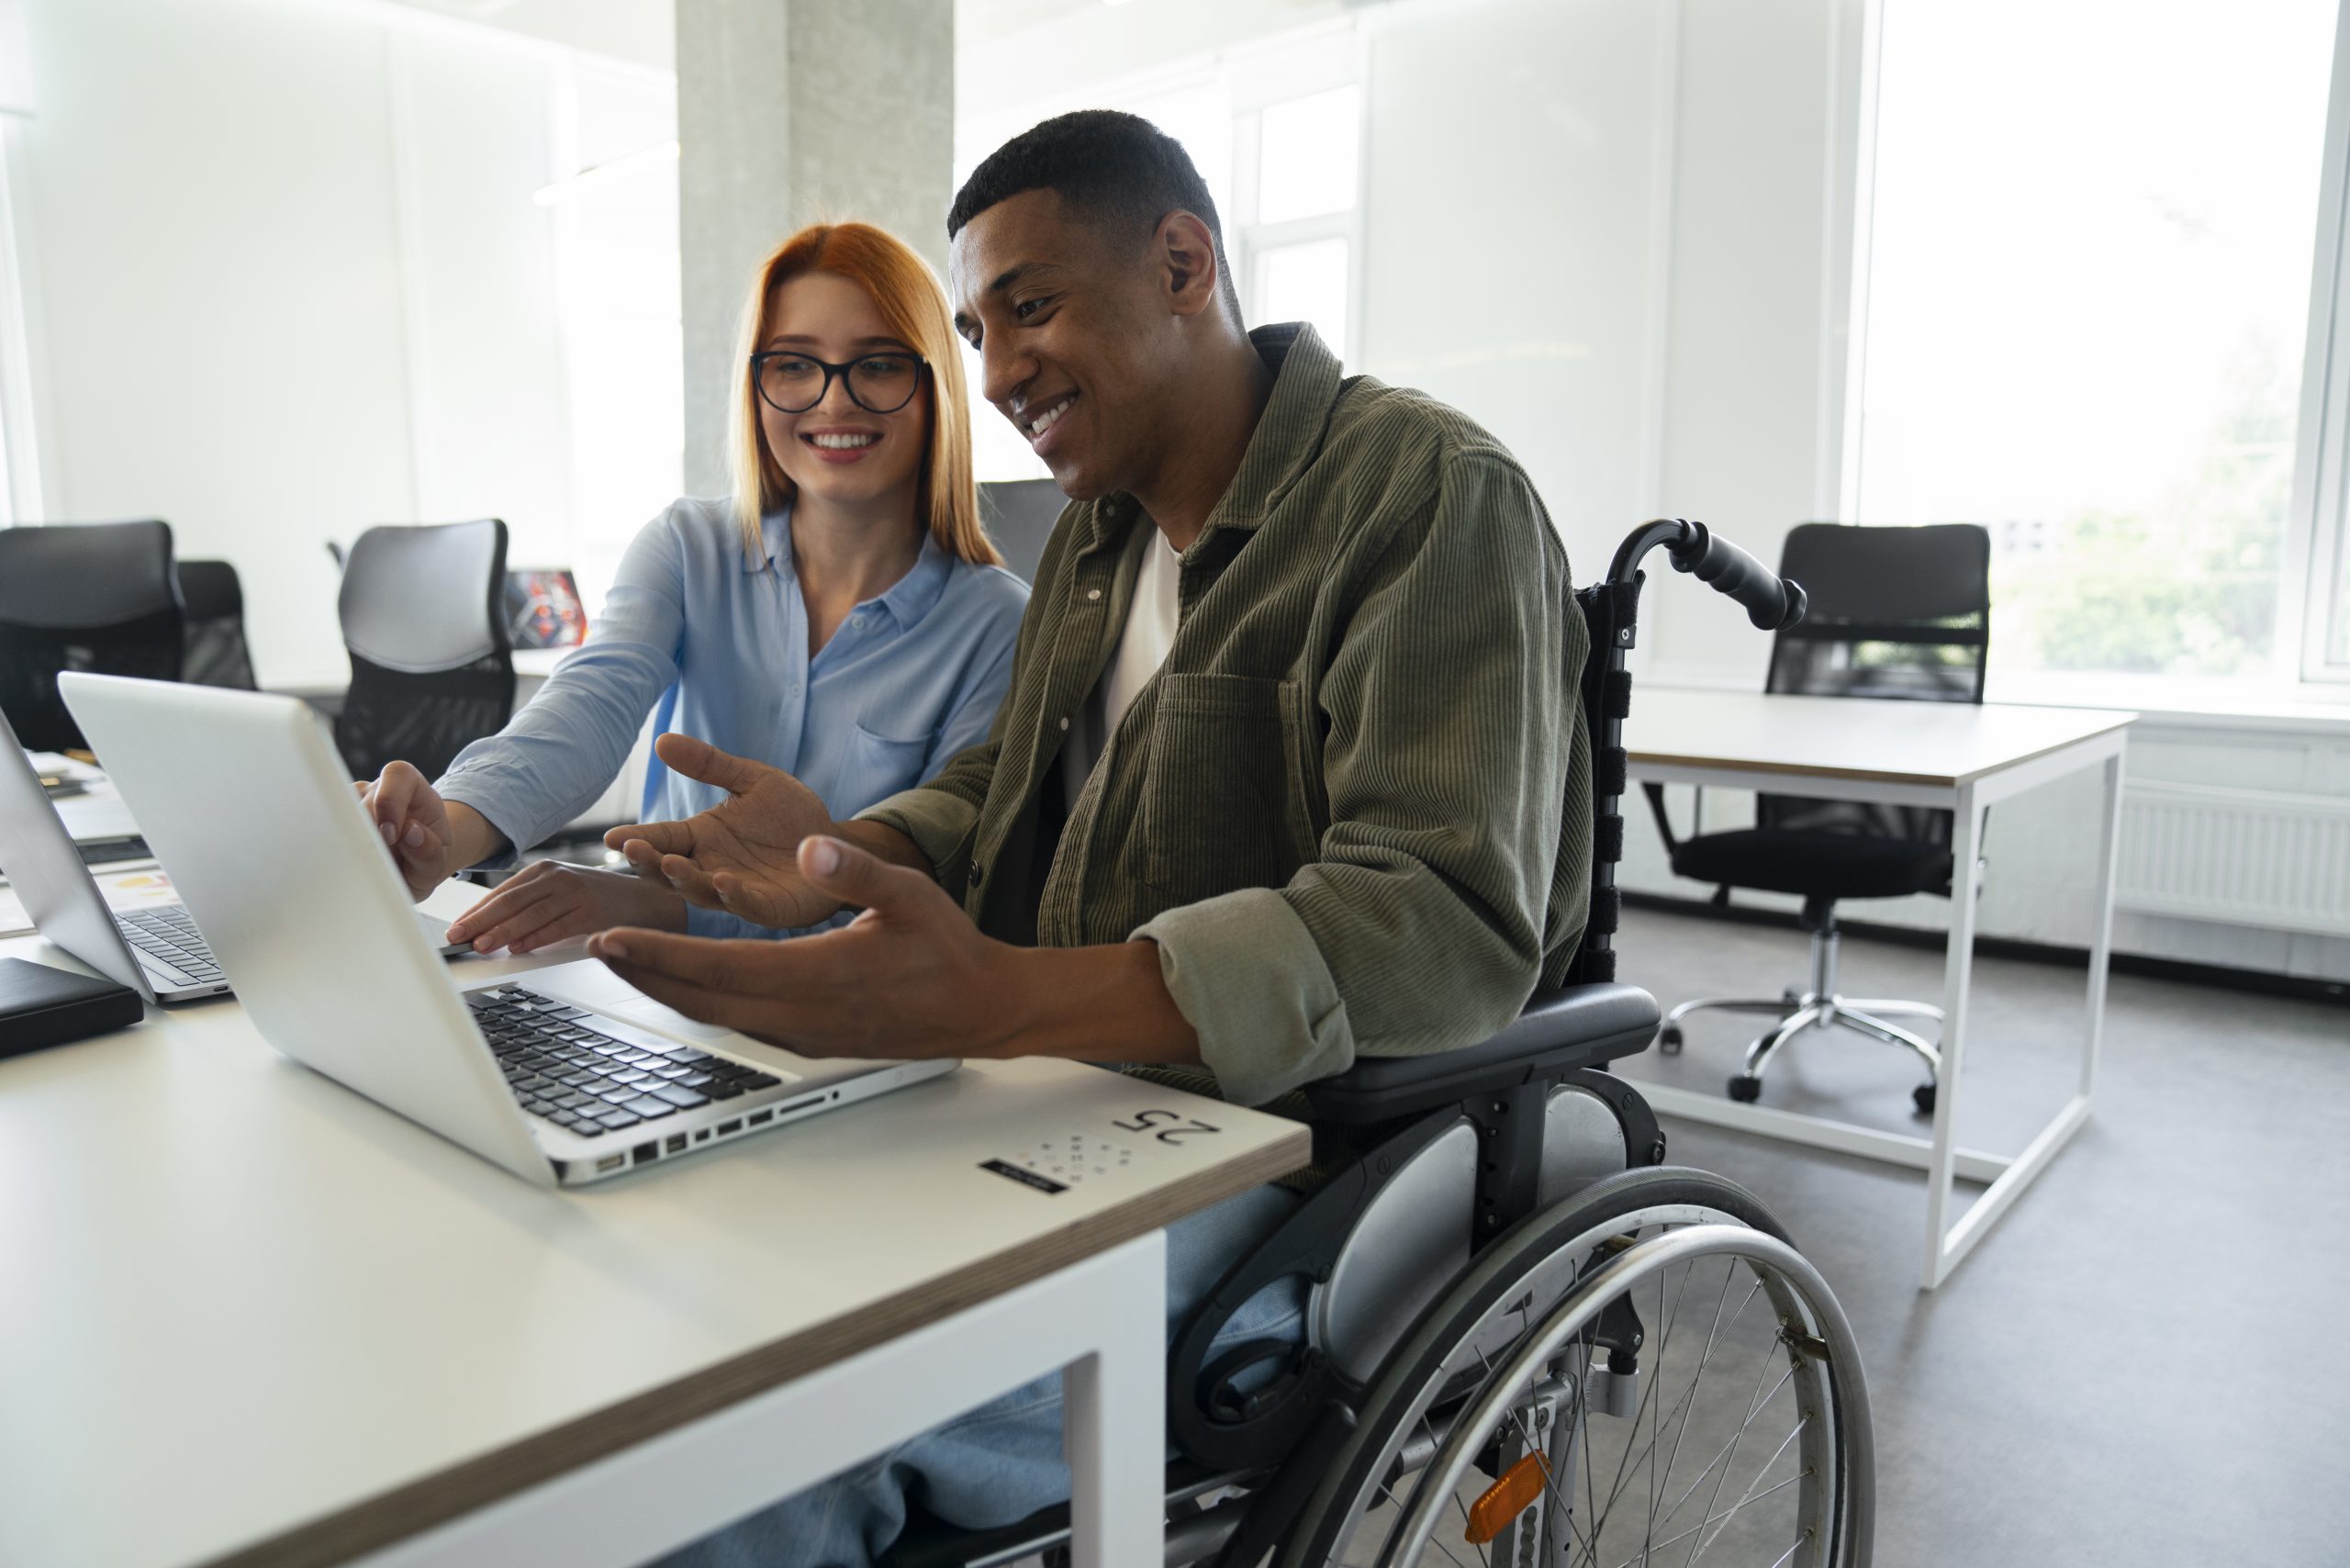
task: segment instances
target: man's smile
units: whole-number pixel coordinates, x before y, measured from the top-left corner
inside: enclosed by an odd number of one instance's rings
[[[1014,416],[1014,422],[1033,444],[1040,441],[1078,398],[1078,393],[1070,392],[1060,397],[1034,412],[1024,410]]]

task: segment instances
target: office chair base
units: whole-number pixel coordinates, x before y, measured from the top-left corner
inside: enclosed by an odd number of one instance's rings
[[[1754,1040],[1745,1051],[1741,1072],[1729,1078],[1727,1090],[1734,1102],[1753,1103],[1760,1098],[1762,1080],[1772,1060],[1789,1041],[1807,1029],[1838,1026],[1910,1050],[1928,1070],[1929,1081],[1913,1091],[1912,1101],[1920,1115],[1931,1115],[1941,1058],[1937,1045],[1890,1020],[1898,1018],[1942,1021],[1942,1009],[1929,1003],[1895,999],[1848,999],[1835,993],[1838,935],[1831,917],[1821,920],[1812,930],[1811,984],[1807,991],[1788,990],[1776,999],[1707,998],[1683,1002],[1671,1010],[1661,1024],[1658,1045],[1662,1055],[1679,1055],[1684,1044],[1682,1020],[1695,1012],[1714,1011],[1766,1014],[1778,1020],[1774,1027]]]

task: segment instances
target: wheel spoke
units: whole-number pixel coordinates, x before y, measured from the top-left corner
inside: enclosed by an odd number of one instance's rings
[[[1780,1444],[1759,1470],[1738,1504],[1721,1517],[1726,1529],[1728,1518],[1759,1498],[1755,1490],[1786,1448],[1808,1425],[1807,1420],[1798,1420]],[[1718,1529],[1713,1536],[1701,1542],[1691,1559],[1692,1564],[1702,1557],[1705,1551],[1720,1537],[1722,1530]],[[1800,1472],[1759,1495],[1766,1496],[1802,1477]],[[1729,1473],[1726,1465],[1724,1474]]]
[[[1760,1404],[1753,1403],[1751,1394],[1749,1413],[1716,1462],[1721,1465],[1721,1473],[1706,1506],[1706,1513],[1710,1513],[1729,1473],[1730,1464],[1745,1433],[1763,1408],[1767,1407],[1778,1391],[1793,1375],[1794,1368],[1792,1363],[1768,1394],[1762,1395]],[[1768,1375],[1771,1364],[1766,1355],[1762,1373],[1758,1377],[1755,1392],[1760,1394],[1762,1380]],[[1710,1463],[1690,1488],[1690,1495],[1703,1483],[1704,1475],[1714,1469],[1714,1464]],[[1697,1549],[1694,1544],[1689,1558],[1684,1561],[1684,1568],[1692,1568]],[[1676,1503],[1673,1509],[1668,1512],[1667,1518],[1677,1513],[1681,1503]]]
[[[1675,1405],[1673,1414],[1684,1416],[1684,1429],[1685,1429],[1685,1413],[1693,1401],[1699,1383],[1712,1354],[1713,1342],[1710,1337],[1706,1360],[1702,1361],[1687,1389]],[[1602,1512],[1602,1522],[1606,1513],[1611,1512],[1621,1492],[1620,1483],[1611,1490],[1606,1506]],[[1761,1283],[1759,1280],[1742,1305],[1739,1316],[1742,1316],[1744,1305],[1751,1302],[1761,1290]],[[1649,1448],[1642,1450],[1640,1457],[1644,1458],[1653,1450],[1655,1439],[1652,1439]],[[1669,1518],[1673,1512],[1677,1512],[1679,1504],[1677,1502],[1673,1510],[1668,1510],[1664,1518]],[[1600,1528],[1600,1521],[1595,1521],[1595,1529]],[[1680,1502],[1685,1502],[1687,1495],[1685,1493]],[[1628,1444],[1628,1459],[1633,1458],[1629,1453]],[[1733,1327],[1737,1319],[1733,1316],[1732,1323]],[[1728,1282],[1726,1279],[1725,1296],[1727,1292]],[[1767,1375],[1767,1361],[1765,1371]],[[1678,1445],[1676,1441],[1676,1455]]]
[[[1690,1415],[1694,1412],[1696,1391],[1712,1359],[1719,1332],[1728,1293],[1736,1277],[1735,1266],[1726,1267],[1723,1285],[1706,1342],[1687,1392],[1680,1403],[1681,1417],[1674,1442],[1666,1464],[1662,1490],[1669,1494],[1669,1484],[1686,1431]],[[1759,1278],[1746,1301],[1751,1303],[1754,1294],[1761,1290]],[[1655,1518],[1652,1503],[1651,1532],[1659,1521]],[[1741,1315],[1746,1304],[1741,1303]]]
[[[1420,1417],[1423,1428],[1435,1450],[1441,1451],[1442,1445],[1437,1439],[1434,1427],[1424,1410]],[[1460,1500],[1457,1486],[1450,1490],[1450,1497],[1457,1510],[1460,1513],[1464,1528],[1472,1523],[1466,1506]],[[1431,1540],[1445,1551],[1445,1555],[1458,1564],[1460,1561],[1441,1540],[1431,1535]],[[1477,1552],[1480,1562],[1491,1568],[1490,1555],[1480,1546]],[[1426,1486],[1433,1468],[1423,1471],[1421,1484]]]
[[[1749,1502],[1758,1501],[1802,1478],[1796,1476],[1775,1484],[1766,1491],[1742,1502],[1725,1513],[1707,1518],[1679,1533],[1657,1543],[1659,1549],[1664,1548],[1701,1531],[1708,1525],[1727,1520]],[[1641,1562],[1641,1557],[1638,1555],[1616,1565],[1616,1568],[1631,1568],[1634,1563]]]

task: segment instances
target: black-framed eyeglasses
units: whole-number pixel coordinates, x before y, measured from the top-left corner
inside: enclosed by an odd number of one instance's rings
[[[751,375],[761,398],[779,412],[797,414],[809,410],[822,401],[835,377],[843,378],[854,403],[875,414],[893,413],[905,407],[921,386],[927,364],[922,356],[907,353],[871,353],[843,364],[827,363],[796,351],[767,351],[750,355]]]

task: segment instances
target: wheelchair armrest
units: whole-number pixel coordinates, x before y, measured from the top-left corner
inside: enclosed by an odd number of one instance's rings
[[[1639,987],[1617,983],[1595,983],[1536,992],[1517,1019],[1481,1045],[1415,1057],[1359,1058],[1347,1071],[1305,1086],[1304,1091],[1315,1117],[1350,1125],[1383,1121],[1579,1069],[1599,1066],[1644,1050],[1655,1036],[1661,1016],[1655,999]]]

